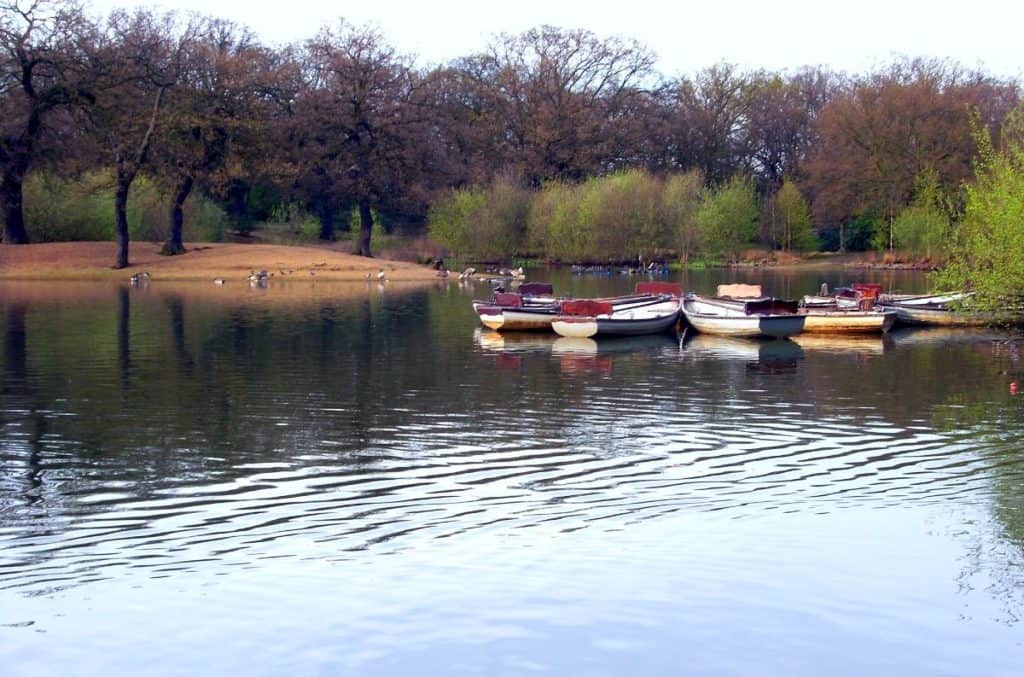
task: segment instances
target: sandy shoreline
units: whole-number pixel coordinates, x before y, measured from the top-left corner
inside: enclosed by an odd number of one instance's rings
[[[0,280],[127,281],[133,273],[149,272],[151,281],[204,281],[210,283],[219,278],[227,283],[246,282],[251,271],[265,270],[277,281],[330,281],[365,282],[368,276],[375,282],[379,271],[383,268],[387,280],[425,282],[439,279],[436,272],[429,267],[406,262],[361,257],[324,247],[259,244],[207,243],[187,244],[188,253],[171,257],[159,256],[159,244],[144,242],[131,243],[130,252],[131,267],[119,270],[110,268],[116,257],[116,245],[111,242],[68,242],[21,245],[0,245]]]

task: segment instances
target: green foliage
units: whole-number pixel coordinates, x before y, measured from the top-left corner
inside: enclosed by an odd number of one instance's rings
[[[29,175],[25,183],[24,199],[26,224],[35,241],[101,241],[114,239],[114,182],[109,172],[91,172],[75,179],[63,179],[49,174],[35,173]],[[141,175],[133,183],[127,207],[129,234],[133,240],[159,241],[165,239],[168,228],[169,197],[154,182]],[[227,219],[224,211],[202,196],[194,195],[185,205],[185,239],[193,241],[220,241],[227,228]]]
[[[943,256],[949,244],[951,229],[950,219],[945,206],[946,202],[939,183],[938,176],[934,171],[928,171],[918,177],[914,201],[898,214],[892,225],[895,247],[929,259]]]
[[[778,241],[782,249],[789,251],[809,251],[817,248],[819,244],[818,239],[812,229],[812,223],[808,204],[799,190],[792,181],[786,180],[774,198],[775,210],[779,226],[779,236]]]
[[[580,185],[555,182],[547,184],[534,197],[530,210],[527,233],[531,246],[552,258],[565,261],[611,261],[634,260],[639,256],[651,258],[674,246],[671,223],[664,216],[661,182],[645,171],[630,170],[591,179]]]
[[[24,185],[24,208],[26,225],[34,240],[39,242],[80,240],[93,241],[111,240],[114,236],[114,218],[113,179],[108,173],[96,172],[74,181],[65,180],[49,174],[35,173],[28,175]],[[131,229],[133,222],[129,212],[129,225]],[[133,225],[138,226],[137,215]]]
[[[466,188],[453,192],[432,206],[429,219],[430,236],[461,257],[472,259],[506,259],[524,252],[536,252],[554,260],[578,262],[636,261],[638,257],[647,260],[677,253],[684,264],[697,254],[709,260],[736,259],[743,247],[752,242],[756,232],[757,200],[750,179],[735,178],[714,194],[705,191],[700,171],[671,175],[663,181],[643,170],[629,170],[590,179],[581,184],[552,181],[533,194],[508,182],[497,182],[486,188]],[[806,205],[798,194],[787,206],[789,217],[796,225],[790,228],[793,245],[808,248],[816,244],[811,234]]]
[[[684,174],[674,174],[668,177],[664,184],[661,197],[661,212],[669,233],[674,234],[675,243],[678,248],[679,258],[686,265],[689,261],[691,256],[701,248],[701,232],[697,216],[700,209],[702,199],[703,177],[699,171],[694,170]]]
[[[875,219],[870,216],[860,216],[841,225],[822,232],[822,249],[829,251],[866,251],[872,248],[875,240],[875,233],[884,230],[877,226]],[[887,237],[887,225],[884,229]]]
[[[966,186],[966,207],[960,230],[960,237],[954,248],[948,264],[933,280],[936,286],[952,289],[971,288],[977,292],[979,306],[994,308],[1005,302],[1007,296],[1024,297],[1024,108],[1018,108],[1009,115],[1002,134],[1003,148],[995,151],[983,129],[979,136],[980,158],[977,165],[975,182]]]
[[[580,227],[589,232],[590,250],[581,253],[589,260],[635,260],[639,255],[649,259],[669,238],[668,230],[659,213],[659,184],[649,173],[638,170],[631,170],[589,180],[582,186],[577,218]]]
[[[530,204],[530,193],[511,181],[500,179],[485,188],[466,188],[455,190],[447,197],[435,203],[428,213],[428,232],[433,239],[449,248],[457,255],[468,259],[489,260],[504,259],[523,251]]]
[[[544,186],[532,202],[528,218],[528,239],[532,247],[537,248],[552,258],[565,261],[582,261],[591,247],[590,239],[591,231],[581,227],[578,218],[578,208],[582,195],[582,188],[562,182],[552,182]]]
[[[707,253],[734,261],[738,259],[742,249],[753,241],[757,232],[756,222],[759,212],[756,197],[752,183],[747,177],[735,176],[715,191],[706,191],[704,199],[697,214],[697,219],[704,242]]]

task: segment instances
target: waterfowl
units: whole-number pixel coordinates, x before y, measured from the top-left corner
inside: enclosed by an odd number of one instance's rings
[[[380,269],[377,275],[378,282],[379,281],[385,281],[386,275],[384,270]]]
[[[216,285],[223,285],[226,281],[222,278],[215,278],[212,282]]]

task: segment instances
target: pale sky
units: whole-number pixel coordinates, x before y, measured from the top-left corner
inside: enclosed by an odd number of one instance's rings
[[[402,52],[414,54],[422,66],[481,51],[491,35],[502,32],[516,33],[541,24],[588,29],[601,36],[616,35],[639,40],[658,53],[657,69],[667,75],[687,74],[723,60],[748,68],[793,69],[803,65],[825,65],[853,72],[865,71],[898,55],[952,58],[969,67],[982,66],[998,76],[1024,76],[1024,51],[1021,47],[1024,5],[1020,0],[934,0],[930,2],[905,2],[901,0],[863,0],[841,4],[824,0],[705,0],[700,2],[635,0],[512,0],[505,2],[474,0],[366,0],[362,2],[332,2],[328,0],[287,0],[278,3],[255,0],[149,0],[92,0],[92,10],[103,13],[114,7],[146,6],[196,11],[231,19],[248,26],[269,43],[283,43],[308,38],[322,25],[343,17],[355,23],[375,25]]]

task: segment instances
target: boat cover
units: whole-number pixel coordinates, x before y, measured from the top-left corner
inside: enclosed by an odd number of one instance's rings
[[[569,300],[561,302],[561,313],[565,315],[586,316],[607,315],[611,315],[613,311],[613,305],[608,302],[585,299]]]
[[[676,297],[682,296],[682,290],[680,285],[673,283],[650,281],[644,281],[636,284],[634,293],[638,295],[650,294],[653,295],[670,295]]]
[[[495,305],[507,307],[523,307],[523,302],[521,294],[505,292],[494,292],[492,303]]]

